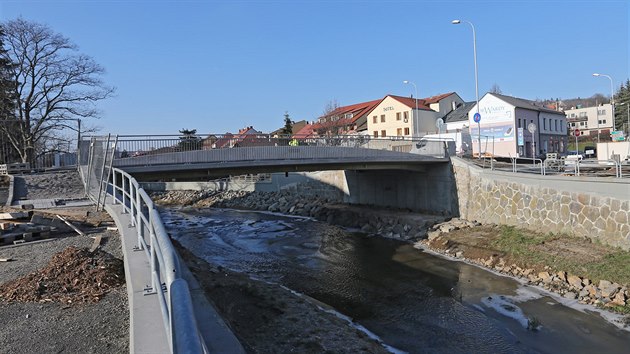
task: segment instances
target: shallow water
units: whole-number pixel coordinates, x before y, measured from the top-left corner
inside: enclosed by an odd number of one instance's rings
[[[595,352],[624,353],[630,349],[630,333],[620,330],[595,313],[583,312],[563,305],[541,290],[521,284],[517,281],[462,262],[457,262],[416,249],[409,244],[349,231],[308,219],[262,213],[215,209],[167,209],[162,211],[163,220],[171,235],[196,255],[216,264],[285,286],[290,289],[307,295],[329,305],[375,334],[389,346],[409,353],[591,353]],[[542,326],[536,331],[527,330],[528,320],[535,318]]]

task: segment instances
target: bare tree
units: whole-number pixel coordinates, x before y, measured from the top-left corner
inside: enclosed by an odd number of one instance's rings
[[[64,36],[55,32],[45,25],[18,18],[7,22],[4,28],[8,59],[14,64],[13,75],[17,105],[15,116],[19,127],[18,134],[8,135],[11,143],[18,151],[23,162],[33,162],[38,152],[43,151],[57,144],[59,133],[71,126],[76,126],[81,119],[97,117],[96,103],[112,95],[114,88],[106,86],[101,79],[105,70],[89,56],[79,53],[77,46]]]
[[[491,88],[489,92],[492,93],[498,94],[502,94],[502,91],[497,83],[494,83]]]
[[[335,99],[333,99],[326,103],[322,116],[327,116],[338,108],[340,107],[338,101]]]

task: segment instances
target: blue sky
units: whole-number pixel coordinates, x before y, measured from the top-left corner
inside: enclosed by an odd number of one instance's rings
[[[107,70],[105,81],[117,88],[116,96],[98,104],[102,117],[90,124],[101,126],[101,133],[126,134],[177,134],[180,129],[197,129],[199,133],[222,133],[248,126],[267,132],[282,127],[285,110],[295,120],[315,120],[332,99],[343,105],[383,98],[386,94],[413,95],[413,86],[402,84],[403,79],[415,82],[420,97],[455,91],[466,101],[475,100],[472,33],[468,24],[452,25],[451,20],[461,18],[472,22],[476,27],[480,97],[496,83],[505,94],[530,99],[588,97],[596,93],[610,95],[610,84],[607,78],[590,76],[594,71],[610,75],[618,86],[629,77],[629,6],[627,0],[551,1],[538,0],[448,1],[306,1],[32,1],[0,1],[0,18],[4,21],[18,17],[45,24],[69,38]]]

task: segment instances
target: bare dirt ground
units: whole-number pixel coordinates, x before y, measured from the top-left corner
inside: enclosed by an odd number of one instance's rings
[[[44,216],[62,215],[87,235],[82,237],[73,231],[54,233],[55,238],[0,247],[0,258],[11,259],[7,262],[0,262],[0,317],[3,323],[0,327],[0,353],[123,353],[129,351],[129,313],[124,276],[121,272],[122,252],[119,234],[114,230],[106,230],[114,224],[106,213],[94,211],[93,207],[59,208],[33,211]],[[25,190],[23,195],[31,199],[69,199],[82,197],[83,190],[75,170],[37,175],[20,175]],[[101,247],[93,254],[88,254],[86,250],[91,247],[96,236],[102,236]],[[1,211],[16,211],[12,208],[1,207]]]

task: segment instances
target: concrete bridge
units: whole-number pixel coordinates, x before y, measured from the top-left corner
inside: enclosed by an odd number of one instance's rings
[[[142,142],[144,146],[161,144],[167,146],[138,151],[135,146],[140,140],[118,140],[113,163],[113,167],[121,168],[139,180],[206,179],[215,176],[255,173],[338,170],[384,170],[397,169],[425,171],[429,165],[447,163],[449,158],[443,142],[429,142],[399,137],[379,139],[360,137],[346,137],[342,140],[336,139],[300,140],[297,146],[281,145],[265,136],[256,140],[247,140],[251,145],[243,146],[234,144],[221,147],[205,147],[201,145],[193,146],[197,149],[186,149],[179,140],[150,140]]]

